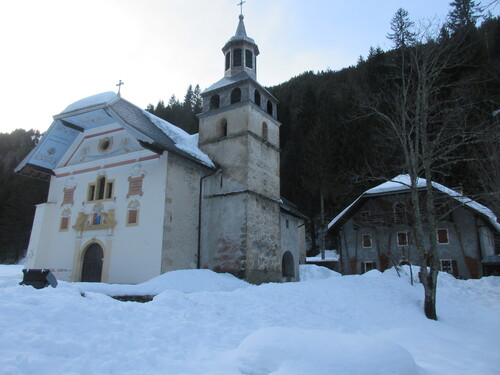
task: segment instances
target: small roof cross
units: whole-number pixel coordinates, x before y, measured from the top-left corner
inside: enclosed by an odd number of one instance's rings
[[[115,85],[118,87],[118,94],[116,95],[121,96],[120,93],[121,86],[124,85],[124,81],[123,83],[122,80],[119,80],[119,83]]]
[[[244,3],[246,3],[246,1],[241,0],[240,3],[237,4],[237,6],[240,6],[240,15],[242,15],[242,8]]]

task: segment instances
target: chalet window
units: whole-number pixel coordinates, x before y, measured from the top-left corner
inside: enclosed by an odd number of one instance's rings
[[[445,260],[440,260],[441,266],[441,270],[442,272],[446,272],[452,274],[453,274],[453,264],[452,260],[447,259]]]
[[[233,104],[241,101],[241,90],[240,88],[236,88],[232,90],[231,95],[231,104]]]
[[[255,90],[254,95],[254,101],[259,107],[261,104],[261,96],[259,91],[257,90]]]
[[[139,213],[139,209],[140,205],[138,201],[134,200],[128,204],[127,211],[127,218],[126,220],[127,226],[138,225]]]
[[[363,248],[371,248],[372,246],[372,242],[371,235],[369,234],[363,234],[362,238],[363,244]]]
[[[397,235],[397,245],[400,246],[407,246],[407,245],[411,244],[411,233],[409,232],[398,232]]]
[[[438,229],[437,231],[437,235],[438,243],[441,244],[449,244],[448,231],[447,229]]]
[[[363,269],[363,273],[367,272],[371,270],[376,269],[376,262],[372,261],[367,261],[362,263]]]
[[[269,99],[267,102],[267,113],[271,115],[273,115],[273,105],[271,101]]]
[[[393,205],[393,222],[396,224],[403,224],[407,222],[407,219],[406,208],[405,204],[401,202],[398,202]]]
[[[268,126],[266,122],[263,122],[262,127],[262,138],[267,141],[268,139]]]
[[[364,223],[369,223],[370,221],[370,211],[361,211],[360,214],[361,221]]]
[[[92,201],[107,200],[112,199],[113,195],[114,182],[113,180],[109,180],[104,176],[99,176],[95,183],[90,183],[88,186],[87,197],[87,201]]]
[[[220,107],[220,96],[216,94],[210,98],[210,110],[217,109]]]
[[[250,68],[251,70],[253,67],[253,54],[251,50],[246,49],[245,52],[245,63],[246,67]]]
[[[230,67],[230,59],[231,55],[230,51],[228,52],[227,53],[225,57],[225,70],[228,70]]]
[[[235,49],[233,52],[233,67],[240,66],[242,65],[242,50],[240,49]]]

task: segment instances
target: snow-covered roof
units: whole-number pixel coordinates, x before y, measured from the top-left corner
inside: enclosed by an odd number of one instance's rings
[[[98,94],[92,96],[81,99],[71,104],[64,109],[61,113],[62,114],[79,110],[95,106],[104,104],[108,104],[120,98],[116,93],[112,92],[106,92]]]
[[[388,181],[366,191],[362,194],[350,205],[332,220],[328,225],[329,229],[336,224],[355,207],[357,207],[360,202],[369,197],[383,195],[387,195],[399,193],[410,192],[411,180],[409,175],[399,175]],[[447,195],[457,201],[461,204],[471,209],[485,217],[494,228],[500,232],[500,224],[498,223],[496,215],[488,208],[473,200],[464,196],[463,195],[436,182],[432,182],[432,186],[439,191]],[[425,189],[426,185],[426,180],[422,178],[417,178],[417,185],[418,189]]]
[[[118,123],[140,142],[143,147],[148,148],[158,153],[168,151],[211,168],[216,167],[208,156],[198,148],[197,135],[190,135],[179,128],[149,113],[111,92],[107,92],[82,99],[70,105],[62,112],[54,117],[54,122],[36,147],[16,168],[16,172],[36,178],[47,179],[62,159],[67,151],[81,133],[94,128],[114,123]]]

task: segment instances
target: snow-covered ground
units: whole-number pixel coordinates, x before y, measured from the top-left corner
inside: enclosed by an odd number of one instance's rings
[[[141,374],[284,375],[379,374],[383,375],[500,374],[500,276],[462,282],[445,273],[439,276],[438,303],[439,322],[427,320],[422,311],[423,292],[420,284],[410,285],[409,275],[399,278],[393,270],[383,272],[371,271],[361,276],[341,276],[324,268],[310,265],[301,267],[302,282],[253,286],[230,276],[203,270],[179,271],[168,273],[139,286],[120,286],[61,282],[58,287],[38,290],[28,286],[19,286],[22,266],[0,266],[0,374]],[[158,294],[150,303],[120,302],[105,294],[138,294]]]

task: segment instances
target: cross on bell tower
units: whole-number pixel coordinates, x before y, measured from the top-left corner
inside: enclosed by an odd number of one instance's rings
[[[239,6],[240,6],[240,15],[243,15],[242,8],[243,4],[247,2],[242,0],[240,1],[241,2],[236,5]]]

